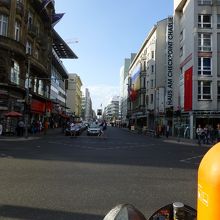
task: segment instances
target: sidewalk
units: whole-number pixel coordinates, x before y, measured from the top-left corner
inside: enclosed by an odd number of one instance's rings
[[[0,138],[0,142],[3,141],[28,141],[35,140],[43,138],[50,136],[57,135],[62,135],[62,128],[51,128],[47,130],[46,134],[45,135],[44,131],[40,132],[41,133],[31,134],[29,132],[28,137],[25,137],[25,135],[21,137],[19,136],[14,135],[14,136],[5,135],[1,135]]]
[[[194,139],[193,140],[180,137],[169,136],[167,139],[166,136],[162,136],[158,137],[152,136],[145,134],[141,133],[140,135],[137,130],[132,131],[127,128],[120,128],[123,129],[125,131],[135,134],[144,136],[157,139],[167,143],[171,143],[187,145],[194,146],[199,146],[198,144],[198,140]],[[209,148],[213,146],[215,143],[211,144],[201,144],[200,147],[209,147]]]

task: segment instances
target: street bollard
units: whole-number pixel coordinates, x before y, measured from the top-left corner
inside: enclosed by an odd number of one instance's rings
[[[173,219],[176,220],[184,220],[185,215],[184,210],[184,204],[180,202],[176,202],[174,203],[173,204]]]
[[[197,202],[197,220],[219,220],[220,218],[219,209],[220,211],[220,142],[215,145],[206,153],[201,162],[199,167],[198,174],[198,190],[197,197],[198,195]]]

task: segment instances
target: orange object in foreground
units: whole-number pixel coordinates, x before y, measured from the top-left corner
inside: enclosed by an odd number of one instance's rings
[[[198,182],[197,215],[197,220],[220,220],[220,143],[218,143],[212,147],[205,155],[202,160],[199,167],[198,174]]]

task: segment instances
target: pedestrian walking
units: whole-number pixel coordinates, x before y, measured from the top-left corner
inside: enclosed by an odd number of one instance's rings
[[[70,135],[75,137],[76,135],[76,131],[74,122],[71,122],[70,127]]]
[[[18,136],[23,136],[24,132],[24,129],[25,125],[23,120],[21,120],[23,119],[19,120],[18,125]]]
[[[166,129],[166,136],[168,139],[170,131],[170,127],[169,124],[167,124]]]

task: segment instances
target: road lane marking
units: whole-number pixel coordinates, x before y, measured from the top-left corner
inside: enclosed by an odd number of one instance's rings
[[[205,155],[200,155],[192,157],[191,157],[180,160],[180,162],[187,163],[199,164],[201,162],[193,162],[193,160],[200,158],[201,158]]]

